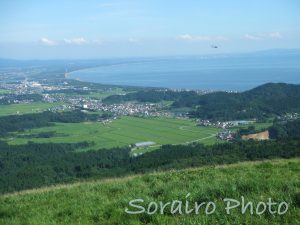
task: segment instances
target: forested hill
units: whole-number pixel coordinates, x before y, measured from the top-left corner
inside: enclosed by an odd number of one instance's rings
[[[190,100],[192,101],[197,100],[198,94],[194,91],[184,91],[178,92],[167,89],[162,90],[158,89],[148,89],[150,90],[144,89],[146,90],[142,90],[135,92],[128,93],[125,95],[111,95],[102,100],[104,101],[102,102],[111,104],[112,103],[119,103],[128,101],[149,102],[156,103],[162,101],[186,101]],[[185,102],[186,105],[192,105],[196,103],[197,102]]]
[[[175,108],[188,107],[192,108],[190,116],[204,119],[217,120],[229,120],[254,118],[261,119],[276,115],[280,115],[289,112],[300,112],[300,85],[280,83],[267,83],[251,90],[240,93],[216,92],[208,94],[202,95],[197,94],[195,91],[186,91],[178,92],[170,90],[160,90],[156,89],[150,90],[145,90],[129,93],[125,95],[113,95],[108,97],[103,100],[106,103],[116,103],[128,101],[148,102],[173,101],[172,107]]]
[[[207,119],[218,120],[228,120],[239,119],[256,118],[260,119],[271,116],[283,114],[287,112],[300,112],[300,85],[287,84],[281,83],[268,83],[245,92],[239,93],[230,93],[220,92],[199,96],[197,103],[197,109],[190,114],[193,116]],[[183,105],[180,103],[175,101],[174,105]]]

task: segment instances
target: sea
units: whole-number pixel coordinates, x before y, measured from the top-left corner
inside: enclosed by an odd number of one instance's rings
[[[186,90],[208,90],[243,91],[251,89],[262,84],[271,82],[276,83],[280,82],[296,84],[300,84],[300,50],[282,51],[276,50],[263,52],[244,54],[226,54],[194,56],[160,57],[125,59],[116,59],[106,60],[102,66],[74,71],[68,75],[72,78],[92,82],[107,84],[146,87],[157,87]]]

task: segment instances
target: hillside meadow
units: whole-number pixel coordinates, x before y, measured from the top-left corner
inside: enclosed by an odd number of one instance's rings
[[[156,224],[183,225],[241,224],[262,225],[292,225],[300,223],[300,181],[299,177],[300,167],[300,158],[295,159],[265,161],[263,162],[252,162],[221,166],[200,168],[132,176],[123,178],[100,181],[95,181],[56,186],[4,195],[0,196],[0,224],[11,225],[63,225],[67,224],[78,225],[120,225]],[[198,214],[171,214],[168,206],[164,209],[164,214],[156,213],[149,215],[145,213],[133,215],[125,213],[126,208],[133,210],[128,203],[134,199],[144,199],[139,205],[146,208],[150,202],[165,203],[175,200],[179,200],[186,204],[186,199],[191,205],[195,202],[202,203],[214,202],[216,206],[215,212],[209,215],[205,215],[205,208],[201,208]],[[255,212],[256,207],[259,202],[267,202],[269,197],[276,203],[285,202],[289,205],[286,213],[282,215],[277,214],[272,215],[267,211],[259,216]],[[242,214],[240,206],[226,214],[223,198],[231,198],[240,201],[243,195],[246,202],[253,202],[254,212],[252,216],[249,210]],[[271,207],[277,212],[278,204]]]

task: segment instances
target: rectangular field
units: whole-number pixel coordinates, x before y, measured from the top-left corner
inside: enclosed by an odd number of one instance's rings
[[[63,104],[61,103],[53,103],[37,102],[33,102],[29,104],[24,103],[20,104],[2,105],[0,105],[0,116],[4,116],[16,114],[35,113],[44,111],[52,107],[57,106]]]
[[[10,144],[23,144],[31,141],[41,143],[49,142],[60,143],[72,143],[86,141],[95,143],[93,149],[118,147],[122,147],[139,142],[151,141],[156,143],[154,147],[164,144],[181,144],[195,141],[210,144],[216,142],[215,134],[220,130],[216,128],[198,127],[194,121],[186,119],[160,118],[149,118],[123,117],[108,124],[103,124],[99,122],[75,123],[57,123],[53,126],[27,130],[23,132],[16,133],[7,139]],[[53,132],[53,131],[57,132],[55,136],[48,138],[31,138],[30,136],[45,132]]]

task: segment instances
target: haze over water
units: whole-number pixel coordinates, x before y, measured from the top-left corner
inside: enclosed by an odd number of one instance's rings
[[[262,84],[270,82],[300,83],[300,51],[289,51],[285,52],[269,51],[257,53],[234,55],[224,55],[189,57],[175,57],[163,58],[139,59],[124,61],[112,60],[105,65],[99,67],[75,71],[70,74],[72,78],[77,78],[81,80],[106,84],[127,85],[149,87],[164,87],[178,89],[218,90],[225,90],[242,91],[250,89]]]

